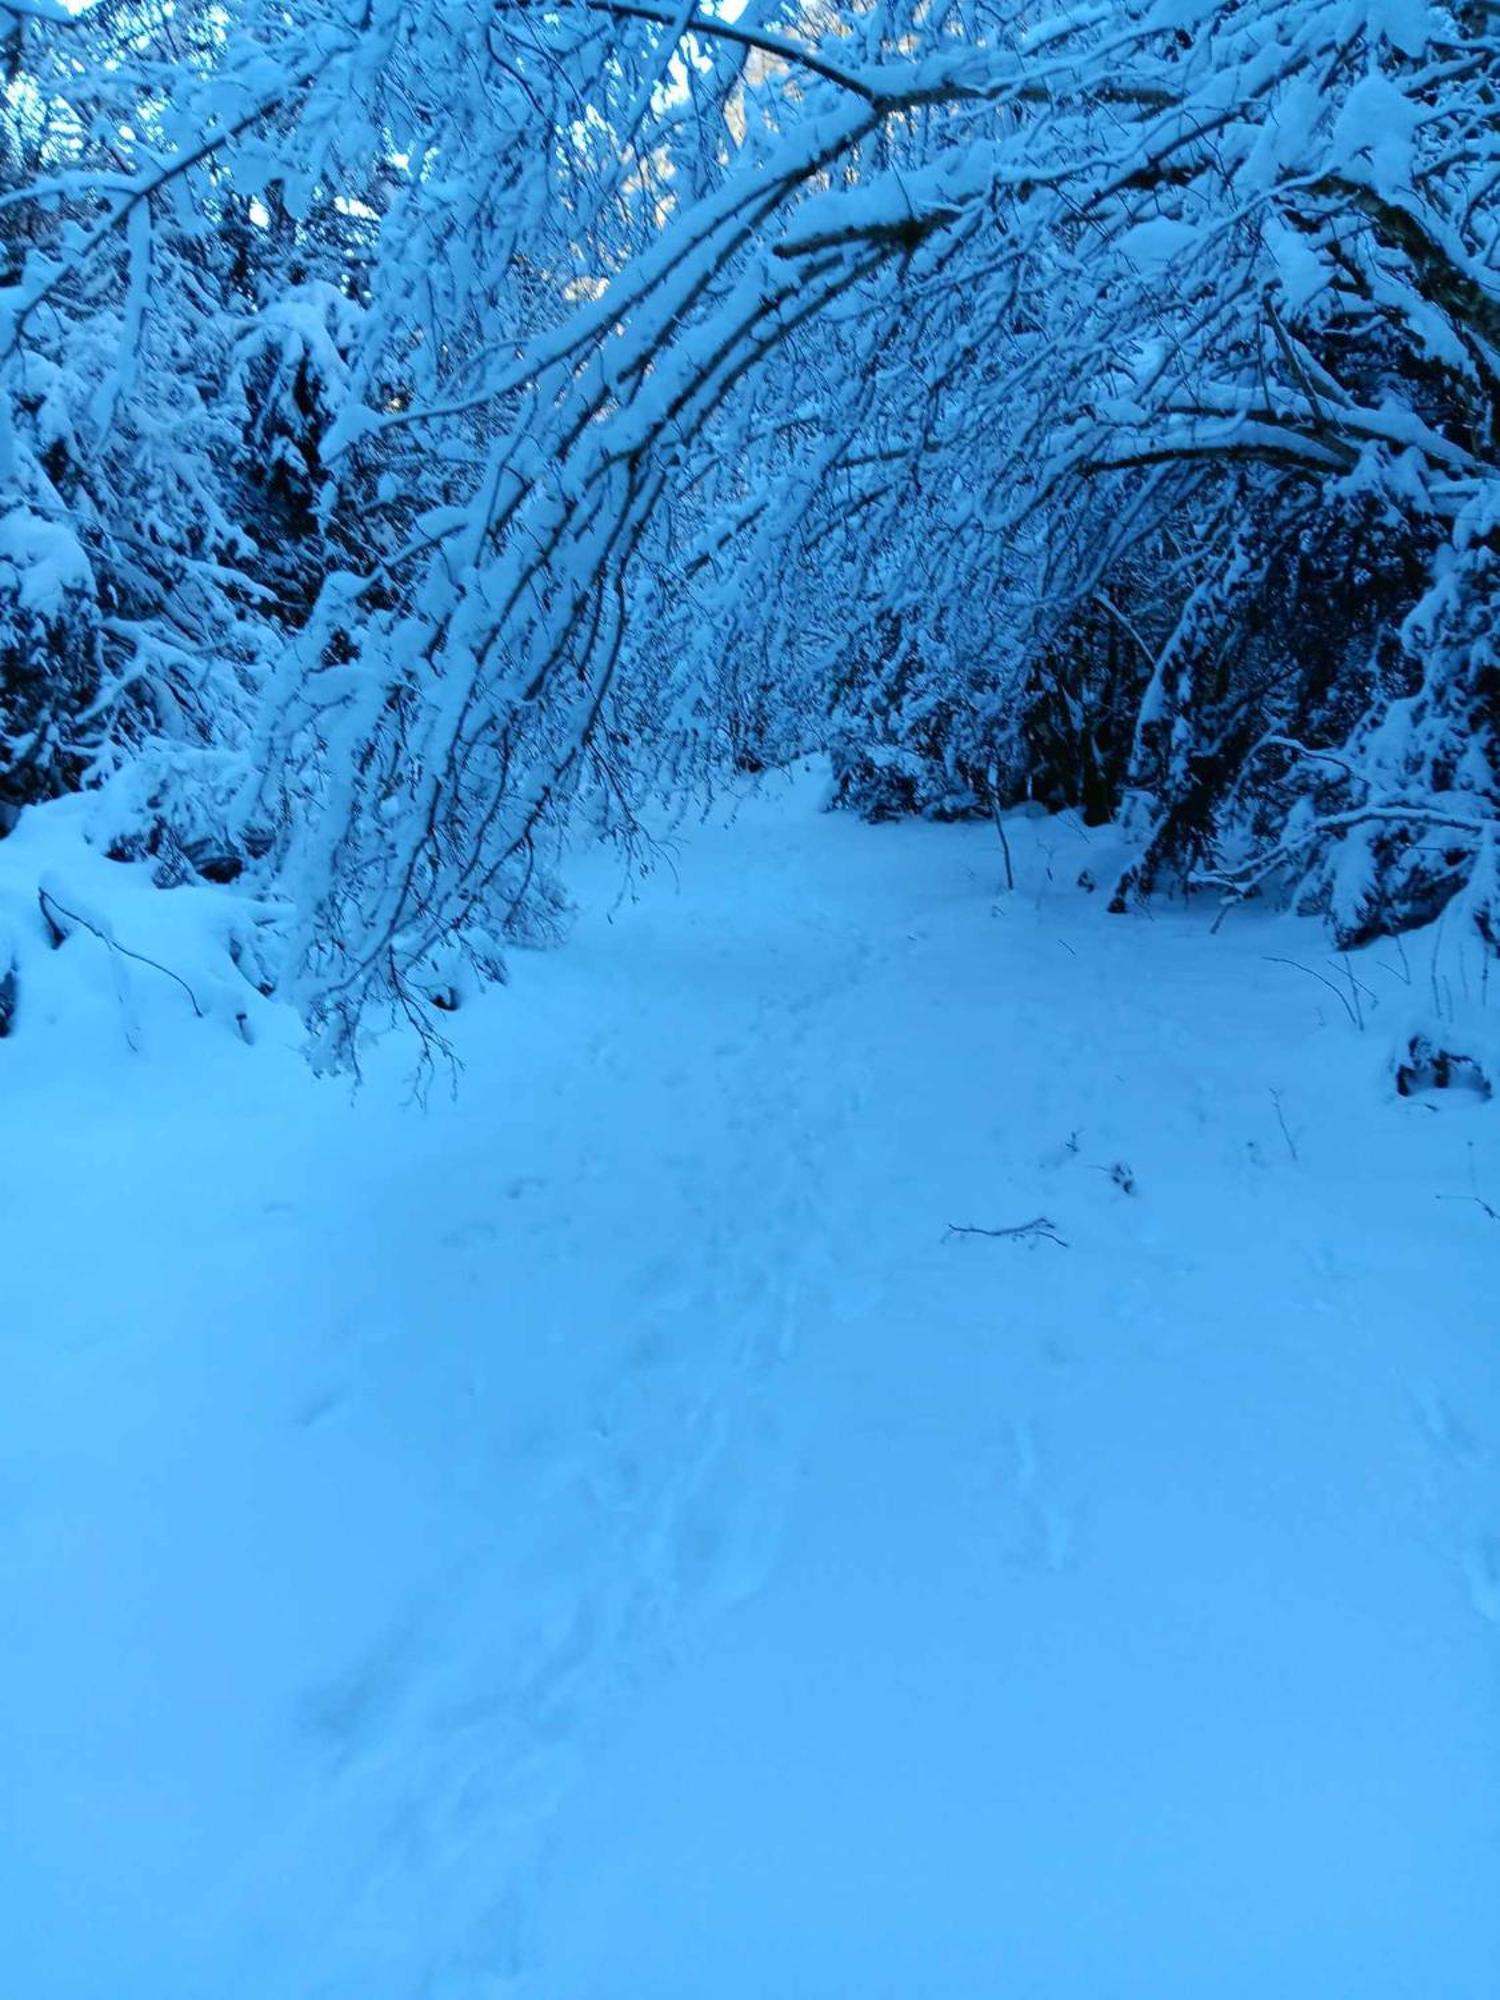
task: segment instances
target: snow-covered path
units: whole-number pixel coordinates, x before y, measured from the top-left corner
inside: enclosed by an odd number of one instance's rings
[[[1381,1079],[1402,969],[1366,954],[1365,1035],[1304,966],[1341,978],[1312,927],[1250,915],[1113,920],[1072,884],[1089,845],[1053,824],[1015,827],[1018,893],[1000,896],[993,833],[827,819],[809,780],[683,838],[676,865],[613,913],[601,875],[574,940],[461,1021],[463,1088],[418,1113],[379,1075],[354,1104],[282,1053],[191,1032],[154,993],[144,1056],[122,1060],[111,1004],[1,1047],[6,1305],[0,1380],[0,1983],[20,2000],[950,2000],[1495,1999],[1500,1967],[1500,1231],[1473,1193],[1500,1207],[1499,1113],[1468,1101],[1396,1100]],[[949,1234],[1042,1219],[1034,1240]]]

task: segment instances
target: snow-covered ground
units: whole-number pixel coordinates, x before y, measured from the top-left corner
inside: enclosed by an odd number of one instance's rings
[[[1005,895],[991,829],[864,825],[820,814],[812,776],[691,830],[631,903],[596,863],[574,939],[458,1019],[462,1088],[413,1108],[392,1049],[354,1102],[267,1037],[248,1049],[152,971],[75,932],[0,1054],[4,1308],[0,1428],[0,1990],[17,2000],[478,2000],[1494,2000],[1500,1989],[1500,1221],[1500,1110],[1459,1092],[1400,1100],[1387,1081],[1390,1036],[1426,974],[1386,946],[1359,959],[1355,993],[1315,927],[1248,911],[1111,919],[1074,881],[1101,842],[1052,822],[1012,825],[1018,891]],[[951,1234],[1045,1220],[1029,1238]]]

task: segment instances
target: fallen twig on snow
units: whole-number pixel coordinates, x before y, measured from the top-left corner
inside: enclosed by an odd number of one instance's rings
[[[992,1238],[1006,1238],[1024,1240],[1048,1240],[1062,1247],[1069,1247],[1068,1242],[1056,1233],[1056,1225],[1042,1215],[1024,1223],[1005,1227],[991,1228],[973,1225],[948,1224],[948,1235],[974,1235]]]
[[[1435,1198],[1441,1200],[1473,1202],[1478,1205],[1491,1220],[1500,1223],[1500,1211],[1477,1194],[1449,1194],[1439,1193]]]

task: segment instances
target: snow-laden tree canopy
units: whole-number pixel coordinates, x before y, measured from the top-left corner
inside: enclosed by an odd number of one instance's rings
[[[373,1000],[418,1018],[555,916],[554,845],[570,821],[627,834],[649,790],[830,746],[843,796],[869,810],[999,811],[1026,797],[1130,823],[1140,857],[1115,890],[1122,905],[1168,881],[1294,893],[1353,941],[1423,922],[1456,902],[1492,948],[1500,942],[1494,835],[1500,814],[1500,18],[1491,0],[1109,0],[1063,8],[985,0],[700,8],[673,0],[231,0],[225,5],[6,0],[0,145],[0,810],[93,787],[100,836],[174,880],[235,882],[232,951],[249,978],[290,992],[337,1059]]]

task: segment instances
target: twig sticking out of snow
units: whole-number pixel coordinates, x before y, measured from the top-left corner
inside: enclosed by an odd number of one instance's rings
[[[994,824],[998,835],[1004,862],[1007,890],[1013,892],[1015,888],[1015,878],[1013,864],[1003,819],[999,806],[991,797],[991,810]]]
[[[948,1224],[948,1235],[974,1235],[992,1238],[1004,1238],[1033,1241],[1045,1239],[1065,1248],[1070,1246],[1056,1231],[1056,1225],[1043,1215],[1024,1223],[1005,1227],[989,1228],[973,1225]]]
[[[1491,1220],[1500,1223],[1500,1211],[1477,1194],[1440,1194],[1435,1197],[1440,1200],[1461,1201],[1473,1202],[1478,1205]]]
[[[1299,1163],[1299,1152],[1285,1116],[1282,1103],[1282,1093],[1277,1088],[1271,1088],[1270,1092],[1279,1126],[1293,1163]]]
[[[1336,984],[1320,971],[1291,958],[1263,954],[1266,962],[1290,967],[1311,976],[1330,990],[1340,1002],[1353,1026],[1363,1032],[1364,1022],[1356,994],[1352,998],[1353,991],[1351,974],[1351,995],[1346,995]]]
[[[69,934],[66,924],[77,925],[98,939],[111,951],[155,970],[182,988],[186,994],[197,1018],[205,1019],[205,1011],[193,989],[181,975],[154,959],[120,944],[108,930],[60,902],[48,888],[39,888],[38,899],[44,917],[58,944],[64,942]]]

